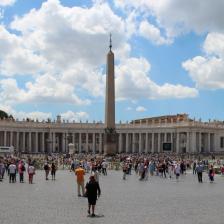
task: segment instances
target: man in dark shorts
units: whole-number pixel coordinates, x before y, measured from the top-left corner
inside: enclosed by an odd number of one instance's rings
[[[95,217],[95,208],[97,197],[97,196],[99,197],[101,193],[101,190],[98,182],[96,182],[94,175],[91,175],[90,178],[89,182],[87,183],[85,189],[86,187],[86,195],[88,199],[88,214],[90,214],[90,210],[92,206],[92,217]]]

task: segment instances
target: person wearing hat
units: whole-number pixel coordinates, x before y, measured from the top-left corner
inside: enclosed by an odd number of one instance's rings
[[[96,182],[94,175],[91,175],[89,179],[90,179],[88,183],[87,183],[85,188],[86,190],[86,195],[88,199],[88,214],[90,214],[90,210],[92,207],[92,212],[91,216],[94,217],[95,217],[95,208],[97,197],[97,196],[99,197],[101,193],[101,190],[98,182]]]
[[[84,180],[85,170],[83,169],[81,163],[77,169],[75,169],[75,174],[77,177],[77,182],[78,196],[81,197],[80,188],[82,189],[82,196],[84,196]]]

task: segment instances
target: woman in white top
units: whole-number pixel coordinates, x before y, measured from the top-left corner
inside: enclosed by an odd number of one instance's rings
[[[180,164],[178,162],[175,168],[176,179],[178,179],[180,175]]]
[[[33,176],[35,173],[35,169],[33,165],[31,164],[28,166],[28,170],[27,170],[29,178],[29,184],[32,184],[33,182]]]

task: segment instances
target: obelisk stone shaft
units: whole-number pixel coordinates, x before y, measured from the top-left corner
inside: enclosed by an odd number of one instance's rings
[[[111,46],[110,45],[110,50],[107,55],[107,66],[106,87],[105,108],[105,130],[104,147],[104,151],[105,155],[112,155],[116,154],[117,143],[117,139],[115,127],[115,95],[114,66],[114,54],[111,50]]]
[[[105,115],[105,128],[115,128],[115,94],[114,75],[114,55],[112,51],[110,51],[107,55],[107,69],[106,86],[106,90]]]

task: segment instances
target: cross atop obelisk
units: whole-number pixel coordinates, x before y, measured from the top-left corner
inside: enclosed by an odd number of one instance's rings
[[[107,55],[106,84],[105,108],[105,134],[104,149],[104,153],[107,155],[112,155],[116,154],[116,141],[115,120],[115,92],[114,71],[114,54],[112,51],[112,36],[110,33],[110,36],[109,51]]]

